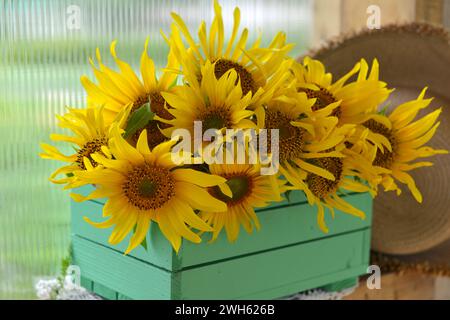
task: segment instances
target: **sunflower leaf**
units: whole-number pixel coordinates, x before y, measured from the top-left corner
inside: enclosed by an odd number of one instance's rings
[[[140,245],[147,251],[148,247],[147,246],[147,241],[145,237],[144,239]]]
[[[133,135],[139,130],[143,128],[153,119],[154,115],[154,114],[151,110],[150,106],[150,102],[145,104],[135,111],[131,116],[127,124],[127,126],[125,130],[124,136],[125,140]]]
[[[289,191],[284,192],[284,196],[285,195],[288,202],[289,203],[291,203],[290,195],[291,195],[292,190],[287,190]]]
[[[385,105],[383,109],[378,112],[378,114],[386,116],[387,114],[387,112],[390,106],[389,102],[388,104]]]

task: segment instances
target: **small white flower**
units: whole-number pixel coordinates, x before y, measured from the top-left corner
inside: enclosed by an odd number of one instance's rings
[[[52,279],[48,280],[39,280],[36,285],[35,288],[37,293],[37,297],[42,300],[50,300],[55,298],[58,292],[61,288],[61,286],[58,280],[56,279]]]
[[[74,283],[72,277],[68,276],[64,279],[63,286],[58,279],[40,280],[37,283],[35,287],[38,299],[45,300],[99,300],[100,298],[88,292],[85,288],[81,287]]]

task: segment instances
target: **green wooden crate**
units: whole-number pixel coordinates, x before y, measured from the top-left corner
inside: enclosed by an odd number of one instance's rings
[[[72,202],[72,228],[73,262],[81,268],[82,285],[106,299],[275,299],[309,289],[321,287],[335,289],[351,285],[358,276],[365,273],[369,262],[372,198],[367,194],[350,194],[345,199],[365,212],[367,216],[365,221],[337,211],[334,220],[329,213],[325,219],[331,233],[325,234],[319,230],[316,220],[316,208],[310,207],[301,193],[293,193],[289,202],[278,203],[257,212],[261,225],[261,230],[249,235],[242,229],[237,243],[229,244],[224,233],[215,243],[207,243],[210,235],[206,234],[201,245],[184,241],[178,256],[173,250],[170,244],[161,233],[157,225],[153,223],[147,237],[148,250],[140,246],[127,256],[123,255],[129,239],[114,247],[107,243],[111,229],[96,229],[85,222],[82,217],[87,216],[96,221],[101,221],[103,201]],[[91,191],[93,187],[85,187],[76,191],[85,194]]]

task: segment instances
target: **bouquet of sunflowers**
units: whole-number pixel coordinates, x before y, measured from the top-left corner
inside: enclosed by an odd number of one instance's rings
[[[294,44],[286,44],[286,34],[279,32],[268,47],[261,47],[259,38],[252,44],[247,44],[248,29],[240,30],[240,9],[234,9],[234,22],[229,40],[225,41],[225,29],[220,5],[214,1],[215,15],[208,32],[205,22],[200,25],[196,41],[180,16],[174,13],[170,36],[164,36],[170,49],[166,68],[157,73],[154,63],[147,53],[148,40],[145,44],[140,63],[140,77],[128,64],[117,57],[113,41],[110,52],[118,68],[113,69],[102,63],[100,52],[96,53],[97,63],[91,60],[96,82],[84,76],[80,79],[87,93],[87,107],[83,109],[69,108],[65,115],[57,116],[60,128],[68,128],[73,135],[52,134],[50,139],[74,145],[75,153],[66,156],[53,146],[42,143],[42,158],[58,160],[68,163],[51,174],[50,180],[70,190],[91,183],[96,189],[87,196],[71,194],[75,202],[107,197],[102,213],[107,220],[99,222],[84,219],[97,228],[113,228],[109,242],[116,245],[132,233],[126,254],[144,242],[151,223],[156,223],[178,253],[183,238],[199,244],[203,233],[211,233],[210,240],[215,240],[221,232],[225,232],[230,243],[237,240],[241,226],[249,233],[261,227],[255,210],[285,199],[292,190],[303,192],[309,204],[317,207],[317,223],[324,232],[329,232],[323,218],[328,210],[334,217],[335,209],[364,219],[364,213],[339,197],[346,192],[377,194],[380,185],[386,191],[401,192],[398,183],[406,184],[418,202],[422,202],[422,196],[409,172],[415,168],[432,166],[432,162],[413,162],[418,159],[448,152],[424,146],[438,129],[440,108],[417,120],[418,113],[429,106],[431,99],[425,98],[426,88],[416,100],[407,102],[387,112],[387,108],[380,110],[392,91],[380,80],[378,63],[361,60],[342,78],[335,80],[319,61],[307,57],[299,63],[288,56]]]

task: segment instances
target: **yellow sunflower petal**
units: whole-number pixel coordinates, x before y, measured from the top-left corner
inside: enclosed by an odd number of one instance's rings
[[[182,181],[190,183],[195,184],[202,187],[210,187],[225,183],[226,179],[222,177],[205,173],[191,169],[178,169],[173,171],[174,178],[178,181]]]

